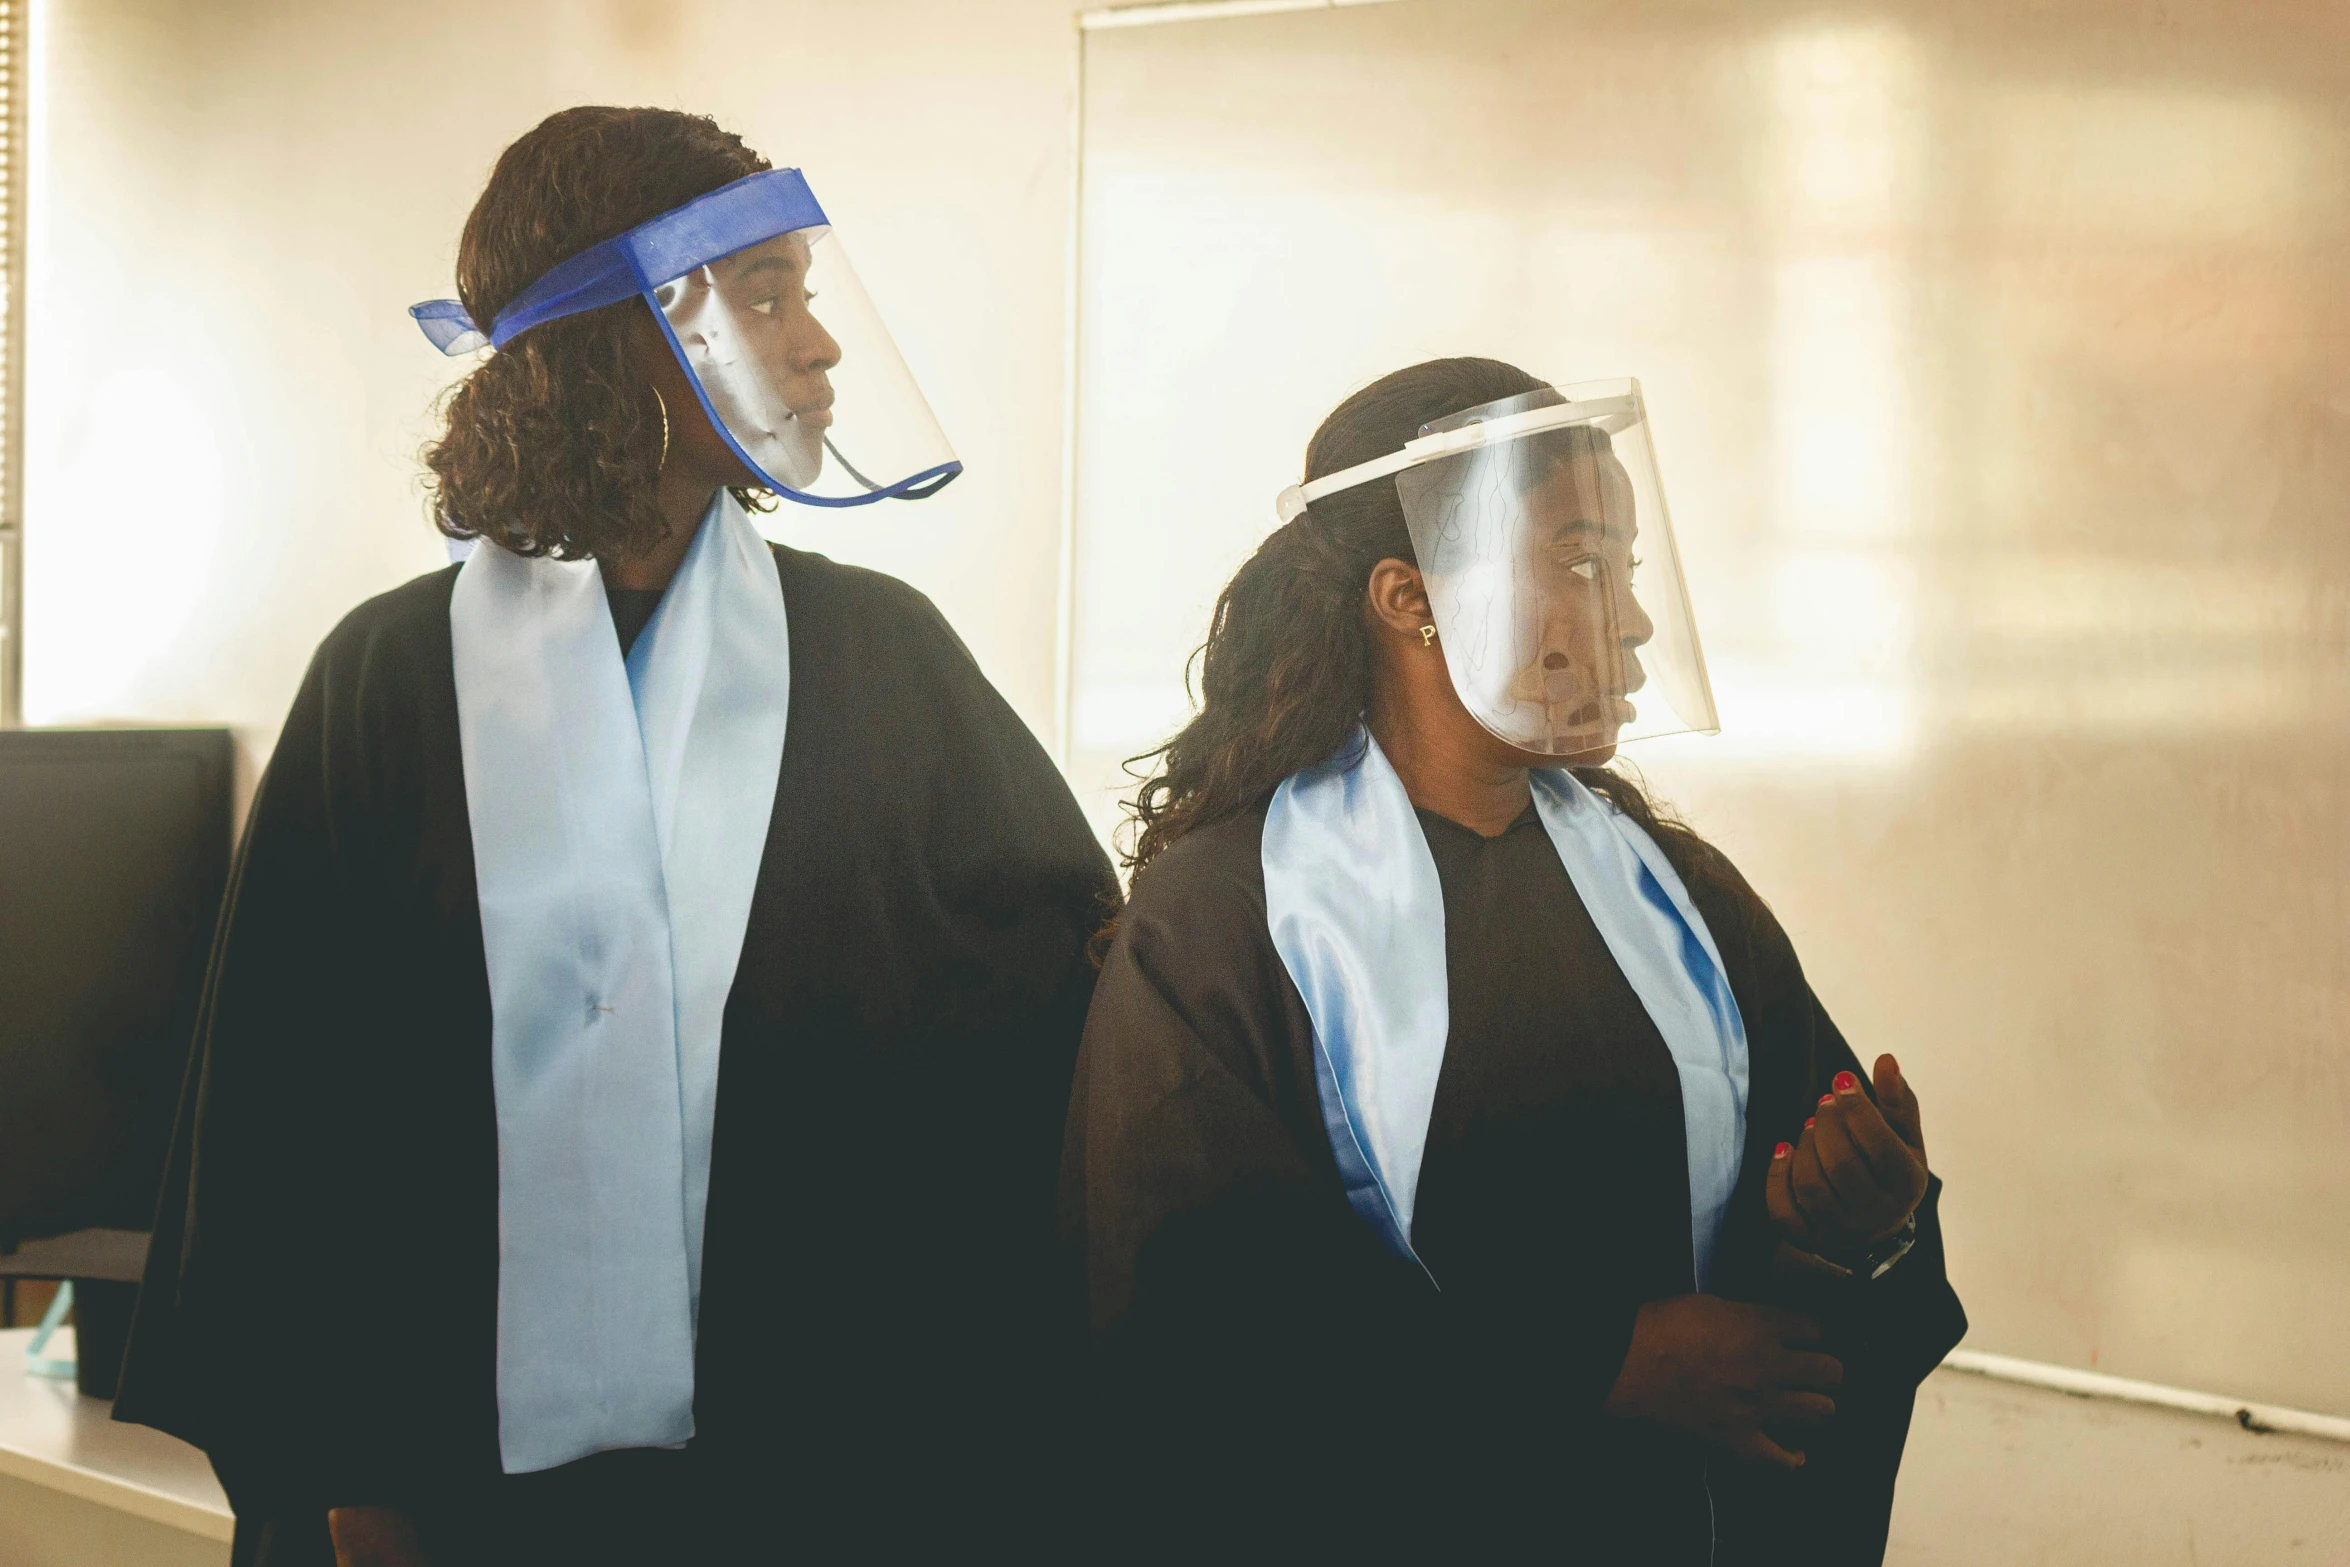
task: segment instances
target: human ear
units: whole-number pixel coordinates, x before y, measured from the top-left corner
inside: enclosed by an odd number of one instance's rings
[[[1421,572],[1414,566],[1397,558],[1380,560],[1371,571],[1366,590],[1366,602],[1372,616],[1392,633],[1419,638],[1423,627],[1432,624],[1432,613]]]

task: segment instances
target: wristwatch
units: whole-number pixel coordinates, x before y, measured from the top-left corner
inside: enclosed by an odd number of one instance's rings
[[[1917,1220],[1913,1211],[1898,1229],[1872,1243],[1856,1255],[1833,1260],[1855,1277],[1868,1282],[1880,1278],[1915,1246],[1917,1238]]]

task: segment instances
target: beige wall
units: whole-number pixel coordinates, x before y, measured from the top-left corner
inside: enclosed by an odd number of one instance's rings
[[[410,302],[449,293],[457,230],[498,150],[550,110],[580,102],[656,103],[713,112],[776,161],[806,167],[968,470],[935,501],[822,516],[794,509],[773,527],[783,540],[898,573],[933,596],[1016,707],[1050,741],[1060,500],[1061,367],[1073,30],[1068,0],[633,0],[274,4],[242,0],[51,0],[41,17],[47,70],[38,158],[30,396],[26,710],[32,723],[111,718],[230,721],[264,752],[316,641],[354,602],[446,561],[414,480],[431,398],[454,373],[405,317]]]

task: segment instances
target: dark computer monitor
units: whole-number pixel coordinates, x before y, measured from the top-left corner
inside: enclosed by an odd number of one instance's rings
[[[233,751],[226,729],[0,729],[0,1245],[94,1226],[148,1229],[230,858]]]

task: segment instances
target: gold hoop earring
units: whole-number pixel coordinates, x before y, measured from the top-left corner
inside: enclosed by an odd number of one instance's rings
[[[1432,646],[1436,636],[1436,628],[1431,624],[1424,624],[1420,631],[1424,649]]]
[[[657,472],[665,470],[671,439],[669,418],[667,413],[665,401],[656,387],[652,387],[660,413],[662,438],[660,460]]]

